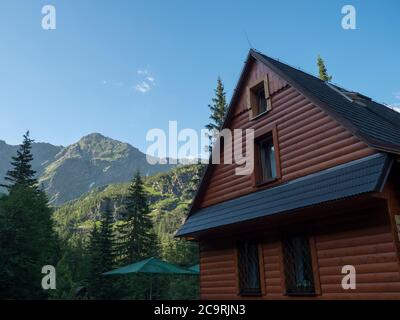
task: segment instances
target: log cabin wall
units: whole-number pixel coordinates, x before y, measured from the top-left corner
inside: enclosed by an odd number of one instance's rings
[[[264,289],[263,295],[259,297],[251,297],[251,299],[295,299],[300,297],[288,297],[285,293],[285,282],[280,231],[287,228],[293,228],[300,232],[304,231],[313,239],[314,245],[313,253],[315,257],[314,272],[318,277],[316,287],[317,294],[311,299],[400,299],[400,269],[398,254],[395,241],[391,227],[386,201],[368,203],[355,210],[353,206],[343,210],[334,216],[323,217],[303,224],[297,222],[284,226],[266,227],[258,239],[262,253],[260,257],[261,265],[261,277]],[[221,241],[209,239],[200,242],[200,290],[202,299],[239,299],[244,298],[239,295],[236,241],[247,237],[247,235],[243,235],[229,238],[224,236]],[[356,278],[357,288],[353,290],[344,290],[341,286],[342,277],[341,270],[344,265],[353,265],[356,269],[357,274]]]
[[[290,180],[347,162],[367,156],[375,152],[348,131],[335,120],[329,116],[319,107],[314,105],[294,88],[290,86],[260,62],[254,61],[243,86],[239,88],[240,93],[235,105],[232,106],[233,115],[226,127],[233,129],[238,128],[245,129],[254,128],[256,134],[271,124],[276,124],[281,173],[281,180],[276,183]],[[250,193],[259,190],[253,186],[252,177],[235,175],[235,164],[214,165],[207,185],[199,201],[199,207],[205,207]],[[270,93],[272,101],[272,110],[255,120],[250,120],[250,111],[247,105],[246,87],[259,79],[265,78],[268,74],[270,86]]]

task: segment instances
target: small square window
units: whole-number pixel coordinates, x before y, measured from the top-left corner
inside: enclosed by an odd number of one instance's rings
[[[261,293],[260,275],[259,262],[258,243],[250,241],[243,241],[238,244],[238,265],[239,273],[240,295],[260,295]]]
[[[248,88],[248,100],[249,106],[252,111],[252,116],[255,117],[261,114],[265,113],[271,109],[271,99],[269,93],[269,89],[268,76],[265,80],[259,81],[254,85]]]
[[[285,278],[287,294],[289,295],[308,294],[314,294],[315,292],[312,263],[309,242],[307,237],[292,237],[284,240],[283,244],[284,256]]]
[[[271,134],[257,141],[258,153],[259,173],[258,182],[261,183],[269,181],[277,178],[275,151],[272,134]]]

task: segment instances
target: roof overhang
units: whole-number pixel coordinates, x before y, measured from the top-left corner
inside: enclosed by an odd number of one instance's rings
[[[286,213],[294,214],[296,210],[328,202],[373,192],[382,192],[393,163],[392,157],[385,153],[379,153],[287,182],[280,185],[253,193],[199,210],[189,216],[183,226],[177,231],[176,236],[181,237],[193,236],[203,232],[267,216]]]

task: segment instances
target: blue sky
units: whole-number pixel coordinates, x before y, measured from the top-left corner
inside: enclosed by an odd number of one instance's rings
[[[316,55],[321,54],[335,83],[371,96],[377,101],[400,105],[400,65],[399,61],[400,1],[392,1],[196,1],[103,1],[51,0],[45,1],[3,0],[0,12],[0,111],[0,139],[13,144],[19,143],[23,132],[29,128],[34,139],[60,145],[67,145],[92,132],[98,132],[116,139],[128,142],[144,151],[147,145],[145,140],[146,132],[152,128],[168,128],[168,120],[177,120],[179,129],[188,128],[201,129],[208,120],[208,108],[218,76],[222,77],[229,98],[236,83],[249,48],[245,31],[255,49],[316,74]],[[346,4],[354,5],[357,11],[357,30],[344,30],[341,26],[341,7]],[[42,6],[48,4],[55,5],[57,17],[57,30],[46,31],[41,28]]]

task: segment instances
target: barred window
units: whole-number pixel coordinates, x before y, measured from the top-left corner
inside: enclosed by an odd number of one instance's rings
[[[238,265],[239,273],[240,295],[260,295],[261,293],[260,279],[259,260],[258,246],[257,242],[244,241],[238,244]]]
[[[307,237],[293,237],[284,240],[283,245],[284,255],[285,277],[287,293],[288,295],[305,294],[315,294],[313,273],[311,256],[309,242]]]

